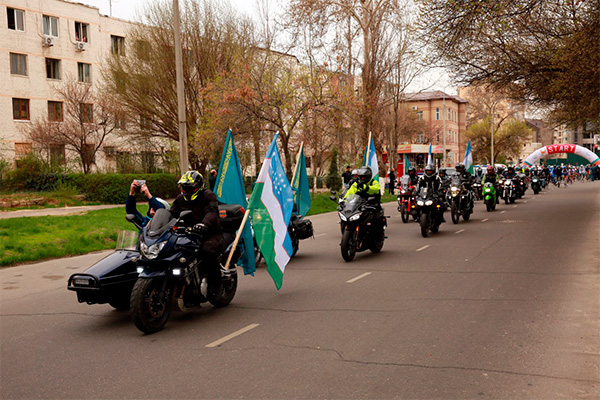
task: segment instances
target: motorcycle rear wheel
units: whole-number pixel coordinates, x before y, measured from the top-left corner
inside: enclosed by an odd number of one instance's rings
[[[401,218],[403,223],[407,223],[409,219],[409,214],[406,203],[403,203],[401,206],[401,211],[400,209],[401,214]]]
[[[420,225],[421,233],[424,238],[428,237],[429,222],[429,218],[428,214],[424,213],[421,216],[420,221]]]
[[[355,231],[351,230],[344,230],[341,243],[341,253],[343,258],[346,262],[350,262],[354,259],[356,252],[356,246],[354,238]]]
[[[237,289],[237,272],[233,272],[226,278],[221,279],[220,285],[212,294],[210,289],[207,297],[208,297],[209,302],[215,307],[219,308],[224,307],[230,304],[234,297]]]
[[[165,277],[158,277],[160,278],[138,279],[135,284],[131,295],[130,308],[130,315],[136,327],[144,333],[149,334],[157,332],[163,329],[170,315],[171,307],[171,292],[169,288],[161,292]]]

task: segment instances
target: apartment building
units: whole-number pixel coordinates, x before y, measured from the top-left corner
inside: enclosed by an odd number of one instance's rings
[[[97,84],[101,79],[100,66],[109,54],[126,55],[128,45],[126,36],[133,23],[99,14],[98,8],[62,0],[3,0],[0,4],[0,49],[0,82],[0,156],[14,165],[17,160],[32,151],[34,144],[29,141],[24,133],[31,122],[48,115],[50,120],[61,121],[63,117],[63,100],[57,97],[55,88],[68,80],[76,79],[82,85]],[[52,150],[59,154],[65,152],[64,147]],[[113,153],[106,151],[108,158]]]
[[[467,143],[465,137],[467,122],[468,101],[456,95],[450,95],[442,91],[429,91],[431,92],[409,93],[405,94],[405,100],[413,112],[417,113],[419,119],[426,121],[430,132],[429,137],[422,135],[417,138],[416,143],[408,143],[400,144],[397,150],[399,157],[398,171],[402,171],[402,164],[406,154],[411,165],[421,165],[426,162],[430,142],[432,146],[432,153],[442,155],[445,149],[446,157],[446,167],[454,166],[457,162],[463,161]]]

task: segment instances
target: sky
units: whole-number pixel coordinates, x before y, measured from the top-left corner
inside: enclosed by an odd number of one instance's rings
[[[99,8],[101,14],[109,15],[112,6],[112,16],[118,18],[129,20],[137,20],[136,16],[142,13],[144,5],[149,0],[70,0],[72,1],[90,5]],[[441,90],[452,95],[458,94],[456,88],[452,85],[448,76],[444,71],[437,69],[417,79],[413,83],[408,89],[409,92],[415,92],[425,90]],[[258,7],[257,0],[228,0],[234,9],[254,18],[258,18]],[[270,4],[270,8],[275,12],[282,7],[281,3],[287,0],[268,0]],[[162,0],[165,1],[172,2],[172,0]],[[180,4],[184,1],[180,0]]]

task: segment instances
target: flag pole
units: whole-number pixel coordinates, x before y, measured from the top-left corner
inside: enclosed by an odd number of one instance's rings
[[[366,156],[365,161],[366,159],[366,166],[369,166],[370,158],[370,146],[372,134],[371,130],[369,133],[367,149]]]
[[[294,182],[298,171],[298,167],[300,159],[300,156],[303,149],[303,142],[301,142],[300,148],[298,152],[296,160],[296,164],[291,182],[290,182],[292,186],[293,189],[293,182]]]
[[[235,239],[233,243],[226,262],[224,269],[226,272],[229,268],[230,263],[241,236],[245,225],[249,216],[249,210],[248,208],[245,212],[243,219],[239,228]]]

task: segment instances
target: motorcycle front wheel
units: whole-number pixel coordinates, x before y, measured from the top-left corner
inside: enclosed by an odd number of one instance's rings
[[[409,214],[406,203],[403,203],[401,206],[401,211],[400,209],[401,214],[401,218],[403,223],[407,223],[409,219]]]
[[[486,203],[486,208],[487,212],[491,212],[492,210],[492,204],[491,206],[492,200],[487,200]]]
[[[451,211],[451,216],[452,222],[457,225],[460,219],[460,211],[459,211],[457,202],[453,202],[452,204]]]
[[[420,220],[420,225],[421,233],[424,238],[428,237],[429,221],[429,215],[426,213],[422,213]]]
[[[130,315],[136,327],[141,331],[147,334],[155,333],[163,329],[170,315],[171,307],[171,292],[169,287],[163,290],[166,277],[157,277],[159,278],[142,279],[138,279],[135,284],[131,295],[130,306]]]
[[[341,251],[343,259],[347,262],[349,262],[353,260],[355,256],[356,252],[356,246],[354,238],[355,231],[351,230],[344,230],[341,243]]]

